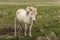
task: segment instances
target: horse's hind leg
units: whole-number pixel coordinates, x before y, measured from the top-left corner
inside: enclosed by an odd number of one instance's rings
[[[19,23],[18,28],[18,32],[19,40],[21,40],[21,25]]]

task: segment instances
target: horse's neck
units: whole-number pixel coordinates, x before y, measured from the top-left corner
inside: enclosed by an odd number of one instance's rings
[[[30,16],[28,14],[26,17],[27,20],[30,20]]]

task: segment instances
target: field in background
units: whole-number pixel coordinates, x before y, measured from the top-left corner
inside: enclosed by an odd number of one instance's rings
[[[48,2],[0,2],[0,5],[29,5],[33,6],[31,5],[40,6],[60,6],[60,2],[55,3],[53,2],[54,3]]]
[[[31,5],[44,6],[60,6],[60,0],[0,0],[0,5]]]
[[[23,37],[25,38],[21,38],[22,40],[36,40],[36,39],[38,36],[45,36],[52,32],[55,33],[56,36],[57,36],[57,38],[60,40],[59,36],[60,37],[60,6],[35,6],[37,8],[38,14],[36,18],[37,18],[37,21],[34,24],[32,29],[32,34],[33,36],[30,38],[30,37],[24,37],[22,34]],[[25,9],[27,6],[30,6],[30,5],[2,5],[0,6],[0,35],[5,35],[5,37],[8,35],[12,34],[11,35],[14,35],[14,33],[12,33],[14,31],[14,18],[15,18],[15,13],[16,13],[17,9],[24,8]],[[14,38],[4,38],[2,37],[0,38],[1,40],[18,40],[18,37],[15,38],[15,37]],[[9,30],[7,31],[7,30]],[[6,33],[7,32],[7,33]]]

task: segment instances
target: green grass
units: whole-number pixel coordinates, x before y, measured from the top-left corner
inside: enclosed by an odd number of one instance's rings
[[[32,35],[34,35],[30,38],[31,37],[26,37],[20,39],[24,40],[34,40],[39,36],[45,36],[45,34],[48,34],[53,31],[57,36],[60,35],[60,13],[58,11],[60,10],[60,6],[35,6],[37,9],[38,14],[36,18],[37,18],[37,20],[34,24],[32,30]],[[10,6],[12,5],[3,5],[1,6],[0,7],[0,29],[3,28],[14,28],[14,20],[17,9],[24,8],[24,9],[28,6],[26,5],[16,5],[18,6],[14,5]],[[0,38],[0,40],[18,40],[18,37],[14,38],[10,38],[12,39],[6,38],[8,39],[4,38]],[[41,32],[40,29],[44,30],[44,32]],[[57,13],[54,13],[55,12]]]

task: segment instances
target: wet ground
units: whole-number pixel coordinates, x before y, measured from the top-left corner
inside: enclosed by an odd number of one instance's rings
[[[10,35],[14,35],[14,29],[12,28],[1,28],[0,31],[0,36],[3,35],[7,35],[5,34]]]

